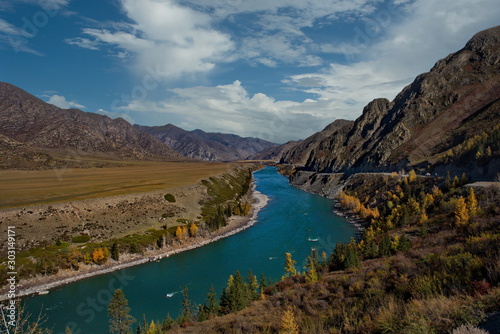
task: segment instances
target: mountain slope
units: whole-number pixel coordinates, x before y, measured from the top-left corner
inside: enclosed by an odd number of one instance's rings
[[[32,148],[40,148],[61,151],[81,152],[83,154],[99,154],[110,157],[117,158],[143,159],[148,158],[181,158],[179,154],[153,137],[138,130],[121,118],[112,120],[106,116],[85,112],[75,109],[61,109],[39,99],[19,88],[7,83],[0,83],[0,133],[15,141],[28,145]]]
[[[308,149],[296,147],[283,156],[282,162],[292,163],[296,160],[301,160],[304,154],[308,156],[305,169],[321,172],[394,170],[408,165],[428,168],[429,165],[438,166],[443,155],[452,156],[458,154],[458,148],[463,149],[464,143],[475,136],[496,136],[498,131],[494,126],[499,123],[500,99],[500,26],[477,33],[463,49],[437,62],[430,72],[420,75],[391,102],[386,99],[376,99],[365,107],[362,114],[352,125],[334,133]],[[499,146],[493,142],[490,146],[488,166],[482,166],[480,173],[489,177],[494,173],[499,156]],[[447,163],[452,164],[465,170],[478,169],[478,165],[470,161],[462,161],[462,167],[457,159],[448,159]],[[478,150],[484,151],[488,148],[476,145]]]
[[[231,134],[213,133],[207,133],[201,130],[187,131],[168,123],[167,125],[153,127],[136,125],[136,128],[144,132],[152,135],[186,157],[202,160],[219,161],[226,161],[241,160],[261,151],[276,146],[276,144],[260,139],[247,137],[243,138],[239,136]]]

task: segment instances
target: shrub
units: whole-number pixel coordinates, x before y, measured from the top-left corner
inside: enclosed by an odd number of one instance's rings
[[[169,193],[164,195],[164,199],[171,203],[177,202],[176,201],[175,196],[172,194]]]
[[[463,325],[453,330],[452,334],[488,334],[488,332],[479,328],[473,326],[467,325]]]
[[[80,235],[72,238],[71,241],[73,243],[84,243],[90,241],[90,236],[86,235]]]

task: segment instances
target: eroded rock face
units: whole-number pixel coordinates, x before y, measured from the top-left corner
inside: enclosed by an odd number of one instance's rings
[[[103,153],[122,158],[142,159],[152,157],[181,158],[179,154],[153,137],[138,130],[121,118],[111,119],[106,116],[85,112],[75,109],[60,109],[37,98],[19,88],[7,83],[0,83],[0,134],[21,143],[28,145],[33,148],[44,148],[86,153]]]
[[[354,123],[336,131],[306,149],[299,145],[284,153],[282,162],[293,163],[295,158],[307,155],[306,169],[318,172],[363,171],[388,171],[425,161],[432,161],[434,156],[452,148],[465,140],[486,130],[499,123],[500,97],[500,26],[477,33],[463,49],[437,62],[430,72],[419,75],[413,82],[402,90],[392,102],[385,99],[377,99],[371,102],[364,108],[363,113]]]

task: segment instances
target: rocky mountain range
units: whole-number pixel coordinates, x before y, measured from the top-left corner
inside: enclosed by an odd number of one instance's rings
[[[474,174],[479,177],[492,178],[500,169],[500,25],[478,33],[459,51],[439,60],[429,72],[420,75],[399,93],[394,100],[376,99],[365,107],[361,116],[353,122],[337,120],[324,130],[279,153],[280,162],[303,165],[304,169],[317,172],[335,172],[386,171],[397,170],[408,166],[430,171],[453,168]]]
[[[278,145],[261,139],[248,137],[244,138],[233,134],[213,133],[208,133],[201,130],[187,131],[170,124],[162,126],[152,126],[154,127],[135,125],[136,128],[155,137],[165,144],[186,157],[200,160],[215,161],[232,161],[245,159],[257,153],[277,146]]]
[[[0,153],[2,165],[15,166],[30,157],[38,157],[42,161],[49,162],[55,156],[74,156],[92,155],[107,158],[130,159],[178,159],[182,156],[150,135],[138,130],[121,118],[115,119],[93,113],[86,112],[76,109],[62,109],[47,103],[13,85],[6,83],[0,83]]]

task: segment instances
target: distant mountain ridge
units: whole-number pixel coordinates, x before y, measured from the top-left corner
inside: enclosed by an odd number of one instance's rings
[[[13,85],[0,82],[0,134],[4,136],[2,140],[6,144],[1,146],[6,155],[12,146],[6,138],[13,142],[21,143],[32,153],[40,149],[47,149],[62,152],[79,152],[83,154],[96,154],[106,157],[125,159],[131,159],[182,158],[182,156],[155,138],[136,129],[122,118],[110,119],[109,117],[76,109],[62,109],[47,103]]]
[[[213,133],[208,133],[198,129],[191,131],[187,131],[171,124],[161,126],[147,126],[135,125],[136,128],[144,132],[152,135],[176,151],[189,158],[211,161],[231,161],[247,159],[250,156],[269,148],[275,147],[278,145],[261,139],[248,137],[244,138],[233,134]]]
[[[321,139],[321,132],[312,136],[320,140],[310,140],[307,145],[303,142],[283,152],[280,163],[301,163],[306,170],[318,172],[390,171],[410,166],[423,169],[445,168],[452,165],[462,171],[468,171],[491,178],[500,168],[499,140],[500,106],[500,26],[477,33],[463,49],[437,62],[430,72],[419,75],[413,82],[402,90],[392,102],[386,99],[375,99],[365,107],[361,116],[352,123],[334,128],[332,133]]]

